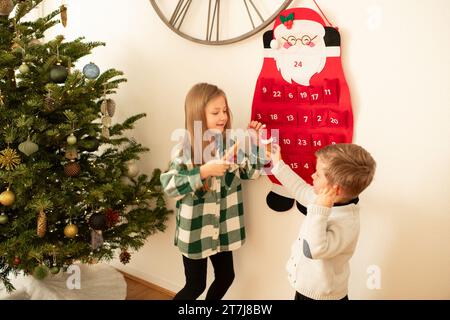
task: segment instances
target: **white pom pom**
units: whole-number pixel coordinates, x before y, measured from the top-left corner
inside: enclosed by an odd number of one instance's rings
[[[274,39],[272,41],[271,39],[270,46],[272,49],[278,49],[279,47],[279,45],[278,40]]]

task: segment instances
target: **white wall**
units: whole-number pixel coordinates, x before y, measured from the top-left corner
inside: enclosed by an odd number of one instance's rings
[[[378,162],[378,169],[374,183],[361,197],[361,233],[359,245],[351,262],[350,299],[450,299],[450,178],[449,161],[450,113],[449,109],[450,4],[448,0],[415,1],[361,0],[321,0],[320,4],[332,21],[339,26],[342,37],[344,67],[351,91],[355,114],[355,142],[367,148]],[[262,33],[249,39],[232,45],[216,47],[192,43],[171,32],[160,20],[147,0],[119,1],[97,0],[69,1],[68,28],[54,28],[54,33],[64,33],[69,40],[79,36],[106,42],[107,47],[97,49],[78,66],[93,61],[103,70],[113,67],[124,71],[128,79],[115,98],[118,106],[116,120],[144,111],[149,116],[142,120],[133,134],[138,140],[152,149],[139,163],[142,172],[150,173],[154,167],[165,168],[169,160],[171,131],[184,125],[183,103],[186,92],[195,82],[204,81],[218,84],[228,95],[230,105],[235,115],[234,127],[245,127],[249,120],[254,87],[262,62]],[[294,293],[288,284],[284,267],[293,240],[303,218],[295,210],[282,214],[272,212],[265,204],[265,196],[271,186],[265,177],[254,182],[244,183],[244,193],[248,239],[246,245],[235,253],[236,279],[225,299],[291,299]],[[179,290],[185,284],[181,256],[173,244],[174,220],[171,216],[166,232],[149,237],[147,245],[134,255],[129,265],[113,264],[130,273],[174,291]],[[369,290],[366,285],[370,265],[379,265],[381,272],[381,290]],[[61,1],[46,1],[46,10],[57,7]],[[381,21],[372,15],[381,9]],[[210,283],[213,275],[210,265],[208,279]],[[295,5],[312,2],[296,0]]]

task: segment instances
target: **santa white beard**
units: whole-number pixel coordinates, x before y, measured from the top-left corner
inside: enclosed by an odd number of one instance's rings
[[[285,80],[290,83],[294,81],[299,84],[307,86],[310,84],[310,80],[313,75],[321,72],[324,67],[326,60],[326,49],[324,42],[320,43],[315,43],[315,47],[305,46],[299,47],[298,45],[289,47],[288,49],[282,47],[276,50],[275,49],[274,57],[278,69]]]

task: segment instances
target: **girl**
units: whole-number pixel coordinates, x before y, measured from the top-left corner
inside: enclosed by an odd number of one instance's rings
[[[214,268],[215,278],[206,295],[206,300],[221,299],[233,282],[234,274],[232,251],[242,246],[245,240],[245,226],[244,228],[241,179],[256,179],[260,174],[260,169],[265,165],[265,159],[258,158],[257,139],[252,141],[251,150],[248,157],[240,149],[237,155],[237,164],[226,161],[233,158],[237,144],[232,148],[233,156],[229,151],[223,156],[227,130],[231,127],[231,114],[225,93],[215,85],[200,83],[191,88],[185,100],[185,124],[188,136],[171,162],[169,170],[161,175],[161,182],[166,194],[177,199],[176,225],[175,242],[182,254],[186,280],[184,288],[178,292],[174,299],[197,299],[206,288],[207,266],[207,258],[209,257]],[[202,132],[212,133],[210,141],[203,141],[202,137],[194,137],[194,131],[198,135],[198,125],[202,126]],[[253,120],[248,127],[258,132],[262,124]],[[211,156],[215,159],[209,161],[201,156],[209,150],[213,150],[206,157]]]

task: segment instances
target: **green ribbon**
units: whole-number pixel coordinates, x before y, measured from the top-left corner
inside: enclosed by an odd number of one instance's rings
[[[280,20],[282,24],[283,24],[288,21],[291,20],[293,21],[294,19],[294,14],[293,12],[291,13],[287,16],[280,15]]]

